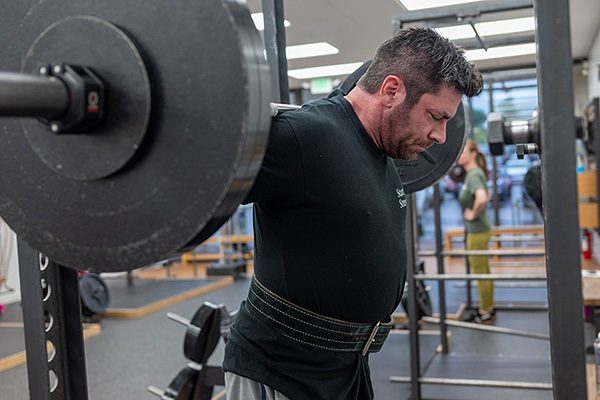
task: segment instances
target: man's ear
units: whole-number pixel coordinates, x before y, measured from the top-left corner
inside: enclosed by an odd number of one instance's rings
[[[382,100],[385,106],[390,107],[394,105],[403,103],[406,98],[406,89],[403,80],[398,77],[394,75],[387,75],[380,87],[379,93]]]

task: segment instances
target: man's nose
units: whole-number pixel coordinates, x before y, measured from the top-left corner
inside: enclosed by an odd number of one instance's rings
[[[446,139],[446,131],[447,121],[443,120],[445,121],[440,121],[440,123],[435,125],[431,132],[429,136],[431,140],[438,144],[442,144],[445,143]]]

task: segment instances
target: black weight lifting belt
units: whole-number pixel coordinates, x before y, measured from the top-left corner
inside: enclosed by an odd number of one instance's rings
[[[393,326],[391,319],[373,324],[365,324],[349,322],[332,318],[318,314],[296,305],[282,298],[269,290],[254,277],[251,283],[247,301],[247,308],[251,314],[262,320],[267,320],[275,324],[282,335],[306,345],[319,349],[328,351],[351,352],[359,352],[363,355],[379,351]]]

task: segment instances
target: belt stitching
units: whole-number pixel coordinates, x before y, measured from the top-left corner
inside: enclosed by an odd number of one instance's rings
[[[316,314],[309,313],[304,310],[300,309],[296,306],[291,303],[285,303],[280,299],[274,296],[265,289],[263,289],[262,285],[255,279],[253,279],[254,283],[268,296],[276,301],[297,311],[304,314],[326,322],[343,326],[361,327],[370,326],[367,324],[360,324],[346,323],[329,319],[322,318]]]
[[[358,341],[342,341],[324,338],[318,336],[303,332],[294,328],[293,328],[270,316],[261,310],[251,302],[248,303],[253,306],[253,307],[267,318],[272,320],[293,331],[322,340],[331,342],[348,344],[357,345],[362,344],[366,340]]]
[[[338,348],[328,347],[318,345],[298,339],[292,336],[288,335],[283,332],[281,332],[282,335],[288,338],[307,345],[310,346],[325,350],[335,351],[346,352],[353,352],[361,350],[359,349],[352,349],[346,348],[342,349]]]
[[[360,335],[368,335],[369,332],[364,333],[360,334],[361,333],[354,334],[326,328],[318,326],[302,320],[291,315],[283,311],[278,309],[267,302],[261,298],[256,294],[252,288],[250,288],[250,290],[256,297],[258,299],[268,306],[277,311],[293,319],[311,326],[320,329],[340,334],[347,335],[355,336]]]

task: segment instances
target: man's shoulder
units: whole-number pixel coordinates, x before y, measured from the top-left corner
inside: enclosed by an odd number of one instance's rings
[[[324,132],[334,132],[339,129],[344,127],[345,119],[344,111],[341,107],[326,100],[322,101],[319,100],[305,105],[300,109],[286,112],[274,119],[273,125],[276,126],[282,123],[291,129],[299,138],[309,139],[312,137],[319,137]]]

